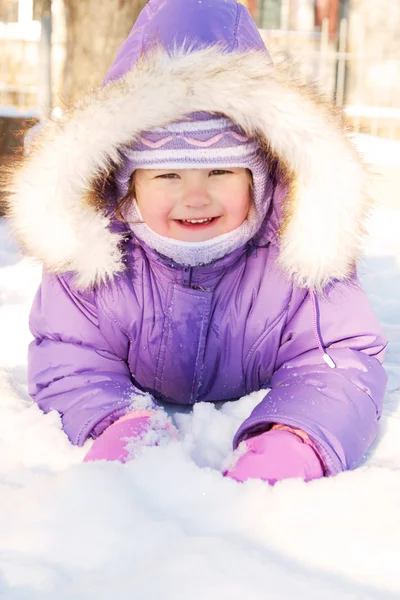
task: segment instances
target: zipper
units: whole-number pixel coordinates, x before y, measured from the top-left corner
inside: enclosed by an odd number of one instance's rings
[[[191,288],[191,284],[192,278],[193,267],[189,266],[184,266],[183,269],[183,287],[190,288]]]

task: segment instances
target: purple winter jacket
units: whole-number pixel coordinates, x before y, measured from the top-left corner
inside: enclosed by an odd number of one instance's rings
[[[89,97],[60,123],[47,125],[23,171],[17,174],[10,203],[11,222],[28,253],[43,261],[45,274],[32,308],[30,326],[35,339],[29,348],[29,392],[43,410],[60,412],[64,429],[74,444],[82,445],[88,436],[97,437],[109,424],[128,411],[138,390],[150,392],[155,399],[185,404],[237,399],[258,389],[272,388],[237,432],[234,443],[276,422],[304,430],[319,449],[329,475],[356,467],[376,435],[387,378],[381,365],[386,341],[354,272],[367,205],[363,195],[364,175],[356,155],[324,107],[284,78],[273,65],[248,11],[234,0],[150,0],[119,52],[102,89]],[[275,174],[275,191],[261,233],[243,247],[209,265],[189,268],[174,263],[137,240],[125,225],[116,222],[112,212],[93,200],[93,194],[99,194],[99,177],[119,161],[118,148],[131,143],[139,133],[199,110],[225,114],[252,135],[268,142],[270,151],[279,166]],[[111,182],[105,195],[110,209],[116,199]],[[337,365],[331,369],[323,360],[323,348]]]

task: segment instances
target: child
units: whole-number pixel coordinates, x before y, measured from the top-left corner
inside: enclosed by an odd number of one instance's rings
[[[296,88],[273,66],[249,12],[234,0],[150,0],[119,52],[102,89],[78,104],[62,123],[48,124],[15,181],[9,207],[14,228],[29,254],[44,262],[44,276],[32,309],[30,325],[35,338],[29,349],[29,392],[42,409],[61,413],[63,427],[73,444],[82,445],[89,436],[96,439],[85,460],[133,458],[140,444],[155,444],[178,435],[157,401],[180,403],[233,400],[265,387],[271,389],[233,437],[234,459],[226,474],[240,482],[253,477],[273,482],[294,476],[309,480],[356,467],[376,436],[386,382],[382,362],[386,341],[358,281],[355,268],[368,206],[364,193],[364,174],[357,157],[326,107],[303,88]]]

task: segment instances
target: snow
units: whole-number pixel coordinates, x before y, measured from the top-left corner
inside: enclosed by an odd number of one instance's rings
[[[357,134],[351,136],[356,147],[363,156],[367,163],[376,166],[400,166],[400,140],[394,140],[376,137],[364,134]]]
[[[5,105],[6,106],[0,106],[0,117],[14,118],[37,119],[39,118],[39,112],[37,109],[33,109],[21,111],[17,108],[13,106],[9,106]]]
[[[40,267],[19,256],[8,236],[4,222],[0,227],[0,598],[7,600],[91,600],[135,598],[149,600],[246,599],[346,600],[399,598],[400,592],[400,277],[400,210],[380,208],[371,219],[368,255],[359,267],[363,284],[391,341],[386,360],[389,382],[379,436],[358,470],[307,484],[297,480],[283,482],[273,487],[259,480],[240,484],[223,478],[220,472],[230,455],[232,435],[264,393],[258,392],[237,402],[223,405],[200,404],[191,409],[172,410],[180,441],[148,450],[127,465],[108,463],[81,463],[86,450],[71,446],[62,431],[58,414],[43,415],[28,397],[26,386],[26,348],[30,338],[27,322],[32,297],[40,279]]]
[[[364,117],[374,118],[393,119],[400,119],[400,110],[397,108],[382,106],[358,105],[347,105],[343,107],[343,111],[349,116]]]

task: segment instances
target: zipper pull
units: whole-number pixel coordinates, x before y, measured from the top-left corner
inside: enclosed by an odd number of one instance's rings
[[[323,355],[323,359],[330,368],[332,369],[336,368],[336,365],[330,355],[325,352]]]
[[[188,266],[184,266],[183,271],[183,286],[189,288],[191,287],[192,273],[192,267]]]

